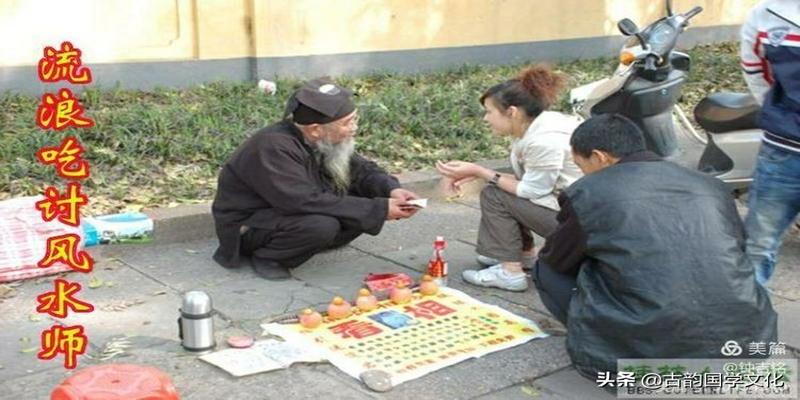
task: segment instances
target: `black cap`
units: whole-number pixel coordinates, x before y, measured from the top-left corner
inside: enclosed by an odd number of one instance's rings
[[[326,124],[342,118],[352,113],[356,109],[352,99],[353,92],[338,85],[327,78],[318,78],[306,82],[291,96],[287,102],[284,119],[291,114],[294,122],[302,125],[317,124]]]

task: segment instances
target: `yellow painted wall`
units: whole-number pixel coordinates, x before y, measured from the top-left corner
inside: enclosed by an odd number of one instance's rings
[[[1,0],[0,8],[0,66],[31,65],[38,61],[45,45],[57,46],[63,40],[70,40],[83,51],[85,63],[213,59],[248,57],[271,57],[500,44],[617,35],[616,21],[626,16],[643,25],[663,14],[663,2],[654,0],[69,0]],[[740,24],[756,0],[675,0],[675,9],[684,12],[696,4],[706,9],[695,21],[695,26],[706,26]]]
[[[169,59],[186,59],[195,57],[195,45],[192,0],[72,0],[68,1],[48,0],[1,0],[0,5],[0,47],[0,65],[22,65],[35,64],[42,55],[43,48],[48,45],[58,47],[63,40],[69,40],[84,52],[84,63],[105,62],[145,61]]]
[[[387,0],[334,1],[318,0],[296,0],[291,2],[256,1],[255,14],[258,56],[277,56],[321,54],[499,44],[617,35],[616,22],[627,16],[643,26],[665,14],[664,2],[654,0]],[[675,0],[673,9],[685,12],[695,5],[703,6],[706,10],[695,21],[695,26],[706,26],[740,24],[757,0]]]

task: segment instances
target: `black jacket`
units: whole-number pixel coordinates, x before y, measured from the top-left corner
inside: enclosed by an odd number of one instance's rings
[[[344,229],[358,230],[375,235],[382,229],[388,209],[388,200],[391,190],[400,187],[397,179],[389,175],[375,164],[356,154],[351,158],[351,185],[347,194],[339,194],[334,190],[331,178],[324,172],[302,134],[291,122],[283,121],[261,129],[237,148],[223,166],[219,175],[217,193],[211,208],[220,245],[213,258],[223,266],[232,267],[239,264],[240,229],[244,225],[254,228],[273,229],[282,215],[317,214],[338,218]]]
[[[735,340],[745,349],[750,342],[776,342],[776,317],[766,291],[755,281],[753,268],[744,254],[745,232],[729,191],[722,181],[659,159],[652,153],[643,152],[626,158],[616,165],[586,176],[572,184],[560,197],[559,227],[547,240],[540,257],[558,271],[577,275],[577,289],[568,309],[568,352],[580,372],[595,379],[599,371],[615,372],[617,358],[723,358],[720,351],[726,341]]]

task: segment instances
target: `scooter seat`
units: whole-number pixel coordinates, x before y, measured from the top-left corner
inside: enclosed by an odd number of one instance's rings
[[[700,101],[694,110],[695,119],[700,126],[708,132],[717,133],[722,133],[740,130],[753,129],[757,127],[756,120],[760,107],[753,96],[749,94],[741,93],[722,92],[712,94]]]

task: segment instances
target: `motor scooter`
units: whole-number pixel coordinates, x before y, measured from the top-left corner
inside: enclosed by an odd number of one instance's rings
[[[647,148],[668,160],[712,175],[726,182],[736,195],[744,193],[752,180],[752,174],[761,140],[762,131],[756,127],[756,117],[760,107],[750,93],[714,93],[701,100],[694,110],[694,120],[706,135],[702,135],[677,104],[683,85],[691,68],[691,59],[687,54],[674,50],[679,37],[689,25],[689,21],[703,10],[699,6],[685,13],[673,13],[670,0],[666,0],[666,15],[641,30],[627,17],[618,23],[619,30],[627,38],[620,52],[618,67],[611,76],[574,89],[570,93],[570,99],[574,112],[584,117],[608,113],[619,113],[634,121],[643,131]]]

